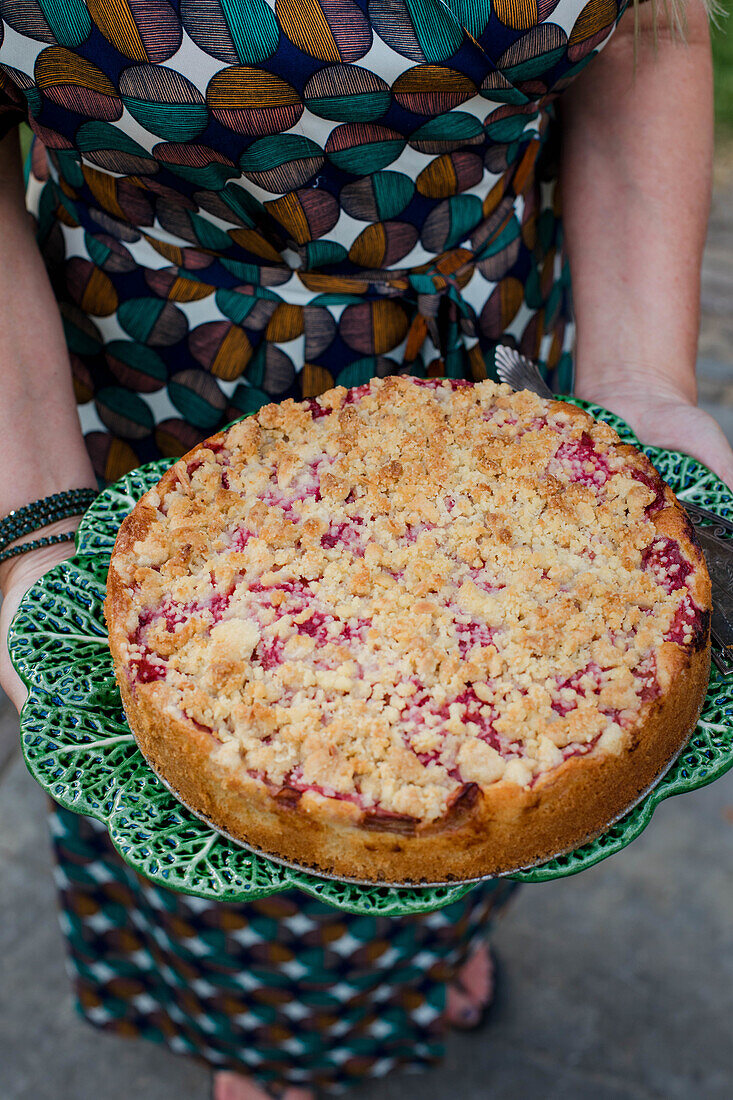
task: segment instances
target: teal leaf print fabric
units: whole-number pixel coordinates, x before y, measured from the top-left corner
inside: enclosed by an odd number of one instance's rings
[[[493,373],[493,348],[500,339],[541,360],[557,390],[570,387],[571,307],[557,192],[550,170],[556,136],[553,101],[607,41],[622,10],[611,0],[279,0],[0,0],[0,131],[28,119],[35,137],[28,202],[39,224],[39,239],[65,319],[81,422],[101,482],[163,454],[180,454],[209,432],[272,399],[312,397],[335,384],[355,385],[391,372],[483,378]]]
[[[608,40],[623,9],[611,0],[129,0],[0,0],[0,135],[26,119],[34,133],[27,198],[64,324],[82,429],[101,484],[153,458],[182,454],[221,426],[274,400],[310,398],[337,384],[351,387],[393,372],[483,380],[493,372],[493,349],[499,340],[540,359],[556,391],[570,387],[572,330],[569,277],[553,166],[557,134],[553,102]],[[140,1035],[218,1067],[250,1072],[276,1094],[286,1083],[331,1089],[402,1066],[431,1066],[442,1054],[444,988],[509,896],[511,883],[489,882],[444,912],[396,921],[353,918],[293,893],[246,906],[214,906],[152,887],[126,868],[97,822],[57,809],[51,817],[63,922],[78,1008],[92,1024],[124,1035]]]
[[[38,221],[39,240],[65,320],[82,426],[101,482],[155,457],[181,453],[216,428],[270,400],[311,397],[336,384],[357,384],[392,371],[482,379],[493,372],[493,348],[501,339],[540,359],[557,390],[571,384],[571,309],[558,197],[550,169],[555,138],[553,101],[603,45],[622,12],[613,0],[307,0],[5,0],[0,0],[0,129],[26,118],[35,134],[28,202]]]

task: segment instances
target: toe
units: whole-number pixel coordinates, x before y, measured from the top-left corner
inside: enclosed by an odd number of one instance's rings
[[[212,1100],[271,1100],[270,1095],[262,1088],[249,1078],[243,1075],[227,1071],[222,1071],[215,1074],[212,1095]],[[289,1088],[282,1095],[282,1100],[314,1100],[314,1095],[311,1090],[298,1088]]]
[[[474,1002],[470,997],[455,986],[451,985],[447,989],[446,1015],[450,1023],[458,1028],[474,1028],[481,1020],[481,1007]]]
[[[461,988],[473,1002],[482,1008],[487,1006],[493,998],[494,984],[493,961],[487,945],[482,944],[474,950],[458,973],[458,979]]]

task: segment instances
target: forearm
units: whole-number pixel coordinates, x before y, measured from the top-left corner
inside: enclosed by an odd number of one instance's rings
[[[564,141],[562,179],[566,232],[577,324],[576,393],[596,401],[642,382],[661,396],[672,393],[688,401],[695,401],[695,366],[699,319],[700,268],[709,208],[712,149],[712,81],[707,17],[697,0],[690,0],[687,42],[674,41],[662,26],[656,51],[650,27],[651,4],[641,6],[641,31],[634,63],[633,12],[626,12],[612,41],[566,95],[563,107]]]
[[[25,210],[17,135],[11,134],[0,143],[0,233],[3,243],[0,271],[0,461],[3,475],[0,481],[0,515],[35,498],[67,488],[96,484],[81,433],[72,384],[71,370],[59,310],[33,234],[32,224]]]
[[[3,245],[0,269],[0,483],[0,516],[28,502],[64,489],[95,485],[94,475],[81,434],[71,380],[71,372],[59,311],[25,211],[17,136],[12,133],[0,143],[0,235]],[[12,559],[0,566],[0,589],[19,560]],[[54,525],[53,532],[74,527],[74,519]]]

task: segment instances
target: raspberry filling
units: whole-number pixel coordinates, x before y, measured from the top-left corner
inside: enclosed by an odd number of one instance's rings
[[[207,442],[207,449],[215,455],[221,455],[222,459],[218,462],[222,485],[225,489],[229,489],[230,486],[227,468],[230,464],[231,456],[222,443],[214,442]],[[189,462],[186,467],[186,471],[189,479],[205,464],[205,459],[202,457]]]
[[[664,536],[658,534],[642,554],[642,568],[650,572],[653,576],[656,584],[669,593],[685,586],[692,567],[682,554],[678,543]]]
[[[657,677],[656,660],[654,654],[651,654],[633,671],[640,685],[638,694],[642,703],[646,703],[659,695],[659,685]]]
[[[556,698],[552,704],[552,708],[560,717],[565,717],[578,707],[580,700],[601,692],[604,680],[604,670],[595,662],[590,662],[587,666],[564,681],[558,683]],[[645,703],[658,696],[660,689],[656,674],[656,661],[653,653],[632,671],[637,683],[636,694],[641,704]],[[625,725],[619,710],[613,707],[601,706],[600,711],[612,721]],[[583,746],[572,746],[567,755],[588,751],[596,742],[597,738]]]
[[[596,692],[600,689],[601,677],[601,668],[594,662],[590,662],[584,669],[579,670],[566,680],[558,683],[557,696],[552,704],[552,709],[563,718],[578,707],[579,699],[585,698],[588,691]]]
[[[154,663],[147,654],[139,658],[132,661],[131,666],[132,674],[135,680],[141,683],[148,683],[164,679],[166,674],[165,662],[158,660]]]
[[[142,656],[131,661],[132,678],[142,683],[151,682],[165,678],[167,669],[167,660],[152,651],[147,643],[150,627],[164,622],[167,633],[174,635],[178,628],[188,623],[191,619],[204,615],[210,616],[212,626],[221,620],[233,594],[233,589],[226,593],[216,593],[202,603],[177,604],[168,596],[158,608],[147,609],[140,614],[137,627],[131,638],[132,645],[142,650]]]
[[[305,403],[311,415],[312,419],[316,420],[321,418],[330,414],[332,410],[330,408],[322,406],[314,397]]]
[[[692,567],[682,554],[678,543],[664,536],[657,535],[651,544],[642,555],[643,568],[651,572],[656,584],[669,593],[686,587],[688,578],[692,571]],[[702,643],[706,634],[706,616],[687,590],[675,613],[672,623],[665,636],[667,640],[682,645],[697,645]]]
[[[253,662],[267,671],[273,671],[288,660],[286,646],[292,636],[307,636],[314,640],[317,647],[309,661],[316,667],[329,667],[337,658],[329,659],[323,648],[332,643],[340,647],[362,643],[367,629],[371,624],[365,619],[345,622],[326,609],[316,607],[316,599],[307,582],[301,579],[266,586],[256,582],[249,585],[249,593],[256,598],[250,604],[250,617],[260,628],[261,638],[252,655]],[[266,611],[274,606],[278,611],[274,624],[270,623]],[[281,622],[288,622],[290,629],[286,637],[278,632]],[[338,653],[338,661],[344,654]]]
[[[446,746],[447,724],[454,716],[464,724],[472,723],[475,728],[475,736],[501,752],[500,738],[493,725],[494,714],[491,707],[478,698],[473,685],[469,685],[460,694],[438,706],[429,691],[421,684],[414,684],[416,691],[402,711],[402,720],[405,725],[404,741],[424,766],[441,763],[446,768],[450,776],[462,782],[460,770],[450,756],[446,757]],[[427,733],[429,740],[438,740],[438,746],[424,748]]]
[[[694,644],[697,640],[696,636],[702,631],[703,619],[703,613],[693,601],[688,592],[676,612],[671,626],[666,636],[668,640],[681,645]]]
[[[365,521],[359,517],[354,517],[349,520],[339,523],[331,523],[329,531],[321,537],[321,546],[325,549],[333,549],[338,548],[348,550],[358,556],[363,556],[364,550],[362,529]]]
[[[465,659],[475,646],[488,646],[492,643],[496,630],[485,623],[474,620],[468,623],[455,622],[455,627],[458,640],[458,647],[461,658]]]
[[[646,506],[645,512],[650,518],[654,515],[663,507],[665,499],[665,488],[664,483],[660,476],[654,476],[645,471],[639,470],[632,470],[632,476],[642,483],[655,493],[654,500]]]
[[[309,783],[304,780],[302,768],[298,767],[287,775],[280,791],[293,792],[293,802],[297,801],[301,794],[311,792],[355,804],[361,808],[365,808],[365,801],[358,793],[339,791],[327,786]]]
[[[330,460],[326,456],[305,465],[294,483],[287,488],[281,488],[278,484],[277,472],[273,472],[271,476],[271,487],[262,496],[262,502],[268,506],[277,506],[292,519],[297,513],[294,508],[295,504],[311,497],[317,501],[321,500],[320,481],[320,471],[322,467],[330,464]]]
[[[572,482],[587,485],[594,488],[602,487],[611,475],[610,467],[606,456],[597,452],[592,439],[587,432],[583,432],[580,438],[563,442],[557,450],[551,465],[559,465]]]

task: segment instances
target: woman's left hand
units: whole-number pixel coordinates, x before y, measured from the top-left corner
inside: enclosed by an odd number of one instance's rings
[[[54,566],[72,556],[74,552],[74,541],[68,541],[40,548],[11,559],[0,566],[0,588],[2,595],[0,602],[0,686],[19,712],[28,694],[27,689],[12,665],[8,651],[7,638],[9,627],[23,597],[30,587]],[[34,536],[60,533],[74,530],[79,522],[79,517],[72,517],[49,525],[38,532],[33,532]]]

